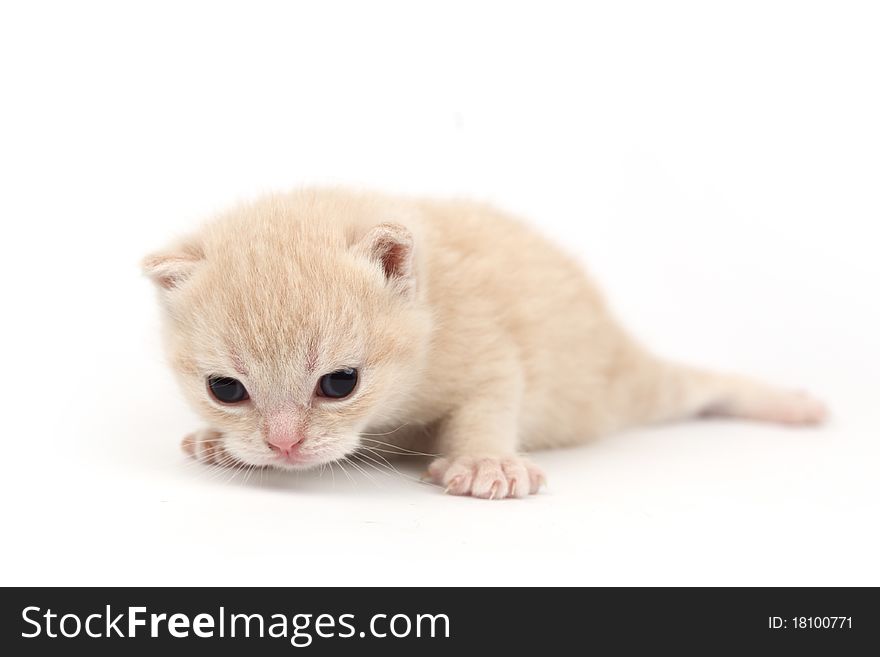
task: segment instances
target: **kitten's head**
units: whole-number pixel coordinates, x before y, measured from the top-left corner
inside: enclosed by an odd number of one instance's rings
[[[171,362],[192,405],[222,436],[227,453],[246,463],[299,470],[342,458],[358,447],[360,431],[388,420],[406,399],[421,369],[429,334],[429,316],[419,296],[417,257],[412,232],[395,221],[395,210],[379,203],[306,193],[267,199],[223,216],[197,235],[144,260],[144,270],[158,286],[166,320],[166,336]]]

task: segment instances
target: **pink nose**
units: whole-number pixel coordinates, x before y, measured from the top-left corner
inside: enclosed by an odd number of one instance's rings
[[[302,441],[303,437],[302,435],[285,435],[281,436],[274,436],[268,439],[267,441],[271,449],[283,455],[290,455]]]

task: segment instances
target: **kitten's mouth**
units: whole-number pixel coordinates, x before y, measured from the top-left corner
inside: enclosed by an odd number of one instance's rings
[[[312,469],[328,463],[335,462],[346,458],[348,451],[345,447],[328,441],[314,446],[293,445],[287,449],[272,448],[270,454],[263,452],[257,459],[262,466],[275,468],[288,471]]]
[[[298,453],[291,453],[287,454],[276,454],[273,463],[277,465],[286,466],[302,467],[317,464],[317,460],[311,456]]]
[[[289,454],[275,454],[268,465],[284,470],[302,470],[314,468],[324,463],[339,460],[336,456],[330,458],[326,455],[314,454],[303,454],[298,452]]]

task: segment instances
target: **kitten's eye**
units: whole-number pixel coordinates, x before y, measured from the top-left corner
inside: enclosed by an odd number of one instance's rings
[[[358,380],[358,373],[356,369],[346,368],[322,376],[319,382],[318,390],[320,395],[325,397],[337,399],[343,398],[349,396],[355,388]]]
[[[225,404],[232,404],[244,401],[249,399],[248,392],[242,383],[236,379],[227,377],[210,377],[208,380],[208,386],[214,398],[218,401]]]

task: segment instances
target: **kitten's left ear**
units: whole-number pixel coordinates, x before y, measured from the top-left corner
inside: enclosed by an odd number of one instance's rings
[[[197,244],[190,242],[183,242],[168,250],[152,254],[143,259],[142,265],[143,272],[159,287],[165,290],[169,290],[177,287],[189,278],[204,258],[204,252]]]
[[[402,294],[409,296],[413,294],[415,287],[414,264],[413,256],[414,242],[411,232],[404,226],[394,223],[383,223],[371,229],[360,241],[357,245],[357,250],[381,266],[387,281],[395,286]]]

